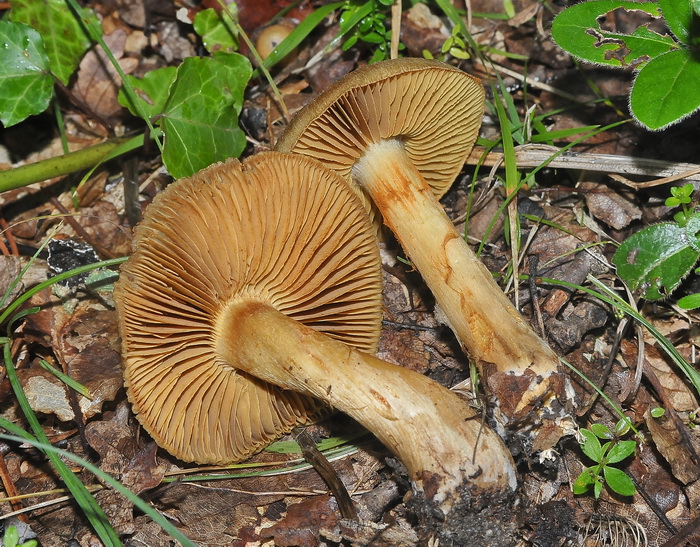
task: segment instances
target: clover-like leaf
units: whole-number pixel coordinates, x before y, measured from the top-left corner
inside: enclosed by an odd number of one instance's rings
[[[586,493],[589,490],[590,486],[596,482],[596,476],[594,468],[587,468],[577,477],[573,484],[573,493],[578,495]]]
[[[77,18],[64,0],[44,0],[40,2],[29,0],[13,0],[10,15],[12,21],[25,23],[35,29],[42,36],[50,62],[51,72],[66,86],[71,76],[76,69],[83,55],[90,46],[91,42],[85,32],[81,22]],[[93,11],[85,8],[80,16],[91,22],[96,19]]]
[[[597,500],[599,498],[602,492],[602,488],[603,486],[602,481],[598,479],[594,483],[593,488],[594,486],[594,496]]]
[[[49,68],[49,59],[44,48],[41,36],[33,29],[22,23],[0,21],[0,92],[0,121],[7,127],[17,124],[29,116],[43,112],[47,108],[53,93],[53,80]]]
[[[700,308],[700,293],[692,293],[694,294],[687,295],[679,299],[677,303],[679,307],[683,309],[690,310]]]
[[[631,423],[630,419],[625,417],[620,419],[616,424],[614,429],[617,436],[622,436],[629,432],[631,428]]]
[[[590,424],[589,428],[594,434],[594,435],[600,439],[608,440],[612,438],[612,434],[608,426],[598,423]]]

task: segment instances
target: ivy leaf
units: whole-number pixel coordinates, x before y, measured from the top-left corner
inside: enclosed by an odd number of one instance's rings
[[[234,31],[233,21],[226,11],[218,12],[211,8],[200,11],[195,17],[193,23],[195,32],[201,37],[204,47],[211,53],[226,51],[232,52],[238,49],[238,39],[237,35],[231,33]],[[229,9],[236,7],[236,3],[229,3]]]
[[[53,93],[53,79],[49,70],[49,60],[40,35],[32,28],[22,23],[0,21],[0,93],[0,119],[5,127],[15,125],[29,116],[43,112],[48,106]]]
[[[700,221],[700,213],[693,213],[684,228],[676,223],[662,223],[646,227],[626,239],[619,247],[612,259],[618,274],[632,290],[638,291],[648,300],[655,300],[668,296],[680,283],[683,278],[688,274],[700,257],[700,241],[697,234]]]
[[[630,96],[630,107],[633,115],[642,125],[652,130],[661,130],[685,118],[700,108],[700,96],[696,91],[697,82],[700,81],[700,64],[691,50],[679,49],[658,56],[647,63],[638,73],[634,81]]]
[[[606,458],[606,463],[618,463],[634,453],[636,448],[636,442],[632,440],[620,441],[612,446],[607,453]]]
[[[616,32],[603,29],[599,21],[609,13],[618,9],[626,11],[643,11],[655,18],[659,18],[661,14],[658,4],[652,2],[644,3],[620,0],[591,0],[571,6],[559,14],[554,20],[552,26],[552,36],[556,43],[572,55],[585,61],[597,64],[617,67],[638,66],[650,59],[678,47],[677,43],[669,36],[663,36],[651,31],[643,24],[630,33]]]
[[[605,480],[609,487],[615,492],[624,496],[632,496],[636,491],[635,485],[629,476],[621,470],[611,467],[605,466],[603,469]]]
[[[245,135],[238,125],[238,115],[242,107],[244,90],[252,72],[250,62],[240,54],[221,53],[209,58],[188,58],[178,67],[176,77],[170,89],[170,94],[163,110],[162,125],[165,135],[163,159],[170,174],[176,178],[188,176],[213,163],[231,157],[238,157],[245,147]]]
[[[44,0],[40,2],[33,0],[13,0],[10,15],[12,21],[25,23],[35,29],[42,36],[49,59],[52,72],[63,84],[67,85],[71,76],[76,69],[83,55],[91,45],[91,43],[82,26],[64,0]],[[85,8],[80,15],[90,21],[97,19],[92,10]]]
[[[175,78],[177,71],[177,67],[163,67],[146,73],[142,78],[138,78],[128,75],[126,77],[134,89],[138,97],[141,101],[144,111],[151,119],[163,112],[167,100],[170,87]],[[139,115],[122,88],[119,92],[118,99],[120,104],[128,109],[135,116]]]

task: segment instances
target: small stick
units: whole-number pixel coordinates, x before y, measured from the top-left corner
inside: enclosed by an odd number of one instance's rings
[[[401,25],[401,19],[402,9],[401,0],[394,0],[391,10],[392,16],[392,24],[391,29],[392,29],[390,49],[390,59],[398,59],[399,44]]]
[[[700,181],[700,165],[689,163],[673,162],[644,158],[605,154],[578,153],[569,151],[558,155],[549,161],[547,167],[553,168],[577,169],[610,173],[620,173],[626,175],[635,175],[651,177],[672,178],[668,180],[637,183],[625,180],[620,182],[636,188],[645,187],[671,182],[681,178],[694,181]],[[516,160],[518,167],[537,167],[548,160],[560,150],[556,147],[541,145],[524,145],[516,147]],[[498,166],[503,160],[503,152],[489,152],[481,164],[486,167]],[[466,161],[467,165],[476,165],[484,153],[484,148],[475,146]]]
[[[6,464],[4,455],[0,453],[0,478],[2,481],[3,485],[8,497],[13,498],[19,495],[19,493],[14,483],[11,478],[9,471]],[[20,511],[25,508],[19,499],[12,499],[10,502],[14,511]],[[27,523],[29,522],[28,516],[21,514],[18,517],[22,522]]]
[[[299,429],[295,434],[295,440],[299,445],[305,458],[312,466],[321,477],[330,489],[338,504],[341,514],[344,519],[357,520],[358,517],[356,509],[345,486],[339,477],[336,471],[311,438],[306,429]]]
[[[0,217],[0,229],[2,229],[1,233],[4,233],[6,238],[9,245],[11,254],[18,256],[19,252],[16,241],[4,217]]]

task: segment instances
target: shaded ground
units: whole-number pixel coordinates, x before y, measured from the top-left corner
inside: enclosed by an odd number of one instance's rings
[[[333,461],[333,468],[351,493],[363,524],[344,520],[324,481],[313,470],[222,480],[180,481],[197,474],[155,447],[131,415],[121,383],[118,335],[110,293],[83,281],[54,292],[44,291],[30,301],[43,307],[13,331],[13,356],[25,391],[52,442],[96,463],[150,502],[200,545],[411,545],[425,534],[410,507],[409,486],[400,464],[350,420],[337,416],[307,428],[314,440],[358,433],[355,450]],[[581,293],[521,281],[517,297],[522,312],[544,331],[552,346],[619,405],[646,437],[634,456],[618,465],[634,480],[639,493],[625,498],[604,488],[600,497],[572,495],[571,483],[590,464],[574,438],[561,440],[551,460],[530,459],[516,437],[509,439],[522,481],[520,504],[513,508],[522,545],[633,545],[643,529],[649,545],[694,545],[697,541],[693,531],[700,495],[696,396],[646,331],[621,323],[608,306]],[[97,171],[72,200],[73,178],[49,181],[0,195],[1,246],[0,293],[4,292],[28,258],[49,235],[56,240],[23,277],[25,289],[94,252],[100,259],[128,255],[132,225],[139,212],[170,180],[154,151],[141,151]],[[634,189],[611,180],[606,174],[616,169],[600,160],[595,172],[545,168],[519,196],[523,249],[520,271],[583,285],[590,273],[612,286],[618,282],[609,261],[617,242],[643,226],[669,217],[668,186]],[[487,80],[498,69],[522,116],[531,106],[535,115],[553,112],[544,121],[550,130],[611,123],[627,116],[625,103],[632,74],[579,67],[552,44],[548,31],[552,16],[562,6],[525,0],[515,3],[516,19],[474,18],[471,29],[476,40],[497,50],[530,57],[526,70],[533,83],[523,84],[524,61],[492,53],[493,67],[452,58],[448,61]],[[385,267],[385,321],[379,357],[431,376],[449,387],[469,378],[469,363],[449,331],[434,318],[434,303],[419,276],[401,261],[388,261]],[[80,512],[67,499],[39,509],[37,505],[64,494],[42,494],[59,486],[43,456],[27,446],[1,445],[0,471],[6,493],[34,494],[20,501],[3,500],[2,513],[31,508],[19,516],[44,545],[95,545],[97,541]],[[200,52],[190,27],[174,17],[183,4],[154,7],[129,0],[93,4],[129,72],[138,75]],[[61,96],[70,141],[77,149],[138,125],[120,106],[94,59],[85,58],[71,92]],[[367,60],[372,52],[361,47],[327,52],[310,68],[305,65],[337,32],[337,21],[331,17],[297,51],[297,56],[275,75],[291,114],[321,89]],[[575,146],[578,152],[690,162],[696,161],[698,117],[653,135],[628,122]],[[44,114],[0,133],[8,166],[61,153],[53,118]],[[241,120],[249,138],[245,155],[270,147],[285,124],[264,81],[252,81]],[[99,489],[95,495],[129,545],[170,545],[158,527],[109,489]],[[697,362],[698,331],[692,314],[682,313],[670,300],[643,307],[642,311],[691,364]],[[504,199],[502,184],[483,167],[473,188],[469,225],[470,242],[479,242]],[[430,14],[404,13],[402,41],[413,56],[427,49],[437,54],[448,34]],[[580,401],[579,426],[618,421],[608,405],[572,373]],[[487,240],[482,257],[491,271],[506,276],[512,255],[499,217]],[[473,166],[469,164],[442,203],[461,229],[466,217]],[[241,22],[254,37],[282,6],[262,10],[263,1],[254,9],[240,5]],[[93,401],[80,397],[39,365],[40,358],[50,362],[92,390]],[[0,386],[3,416],[22,423],[12,391],[6,378]],[[282,464],[301,455],[263,452],[252,460]],[[501,131],[492,117],[486,117],[481,135],[491,139]],[[136,180],[139,199],[125,198],[123,180]],[[471,2],[474,12],[495,12],[501,8],[488,2]],[[612,101],[591,106],[595,88]],[[304,2],[289,18],[302,17],[312,9]],[[663,418],[652,418],[650,408],[664,407]],[[86,471],[80,475],[87,484],[99,485]],[[691,279],[681,290],[698,292]]]

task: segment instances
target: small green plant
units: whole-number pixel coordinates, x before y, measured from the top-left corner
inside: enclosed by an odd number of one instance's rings
[[[697,55],[698,38],[696,34],[698,16],[689,0],[661,0],[643,3],[621,0],[592,0],[571,6],[557,16],[552,25],[552,37],[557,44],[576,58],[594,64],[619,68],[634,68],[637,72],[630,94],[630,112],[642,125],[651,130],[659,130],[676,123],[700,108],[700,95],[694,90],[700,78],[700,61]],[[610,21],[614,21],[615,12],[642,15],[639,26],[629,33],[610,28]],[[651,23],[663,19],[671,35],[658,33],[651,29]]]
[[[444,42],[441,48],[441,52],[445,58],[448,54],[458,59],[470,59],[469,47],[460,27],[454,26],[452,29],[450,37]]]
[[[681,187],[672,188],[671,195],[666,201],[666,205],[673,207],[680,206],[681,210],[675,214],[673,222],[665,222],[645,227],[628,238],[620,245],[612,259],[619,276],[632,290],[637,291],[648,300],[657,300],[669,296],[693,269],[700,258],[700,210],[694,210],[690,207],[693,185],[688,184]],[[678,301],[678,305],[686,309],[700,308],[700,292],[683,297]],[[696,268],[695,273],[700,274],[700,268]]]
[[[342,49],[346,51],[360,42],[366,44],[375,50],[369,60],[369,64],[390,58],[391,29],[387,29],[387,23],[390,19],[390,10],[393,0],[368,0],[361,2],[354,0],[348,0],[342,9],[340,17],[340,35],[350,34],[343,44]],[[399,44],[399,50],[404,49],[403,44]]]
[[[3,547],[38,547],[38,542],[34,539],[24,542],[20,544],[19,532],[15,526],[9,526],[6,530],[3,536]]]
[[[585,469],[576,479],[573,486],[573,494],[586,494],[593,486],[593,492],[596,499],[600,497],[604,482],[612,490],[620,495],[629,496],[634,494],[636,490],[632,479],[623,471],[610,465],[618,463],[635,453],[636,447],[636,440],[620,440],[630,429],[629,421],[625,419],[619,421],[613,430],[603,424],[592,424],[589,429],[582,429],[580,432],[583,438],[580,446],[585,455],[597,463]],[[601,444],[601,440],[606,441],[605,444]]]
[[[662,407],[657,407],[659,406],[652,408],[650,411],[651,416],[656,419],[663,417],[666,413],[665,409]]]

